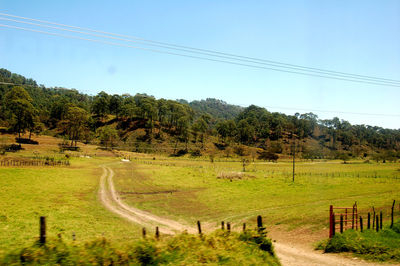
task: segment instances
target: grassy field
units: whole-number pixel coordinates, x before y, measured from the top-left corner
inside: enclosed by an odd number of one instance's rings
[[[99,179],[102,172],[98,165],[116,160],[113,158],[105,157],[87,158],[73,157],[71,161],[71,167],[21,167],[17,168],[5,167],[0,167],[0,253],[8,251],[34,241],[39,235],[39,216],[47,216],[48,236],[55,238],[59,233],[67,242],[72,240],[72,234],[75,233],[77,240],[89,240],[103,235],[112,241],[126,240],[136,238],[140,232],[140,228],[129,222],[112,214],[102,206],[98,199],[98,193]],[[55,156],[62,156],[40,146],[24,145],[27,149],[19,153],[8,155],[13,158],[34,156],[33,150],[42,155]]]
[[[71,241],[74,232],[78,241],[88,241],[103,235],[111,241],[122,243],[139,237],[139,227],[111,213],[102,206],[98,199],[99,178],[102,172],[100,165],[107,163],[115,172],[114,180],[116,188],[125,202],[132,205],[159,215],[185,222],[193,226],[197,220],[203,221],[206,230],[216,226],[222,221],[232,222],[237,230],[243,221],[255,224],[255,216],[262,214],[268,229],[275,225],[288,229],[305,228],[327,235],[329,205],[342,206],[351,206],[356,200],[361,214],[366,213],[373,205],[378,210],[383,209],[386,220],[393,199],[400,201],[400,165],[396,163],[373,163],[353,162],[345,164],[339,161],[297,162],[295,182],[292,182],[292,162],[266,163],[259,160],[248,164],[244,173],[239,158],[229,160],[217,158],[212,163],[207,157],[197,158],[175,158],[146,154],[119,152],[119,158],[113,153],[99,150],[94,146],[81,144],[81,150],[77,152],[70,152],[71,167],[22,167],[16,168],[0,167],[0,253],[9,251],[33,241],[38,235],[38,224],[39,216],[47,216],[49,237],[54,238],[60,233],[65,241]],[[65,158],[65,154],[60,154],[57,145],[60,140],[44,136],[37,138],[41,145],[23,145],[25,150],[0,158],[28,158],[42,157]],[[131,162],[120,162],[123,156],[131,159]],[[400,216],[398,210],[395,215]]]
[[[245,173],[240,173],[242,166],[241,162],[217,161],[213,163],[206,160],[174,159],[163,157],[156,158],[135,158],[132,163],[118,164],[113,167],[116,172],[115,181],[116,186],[127,203],[155,213],[186,221],[192,224],[197,220],[218,224],[222,220],[240,223],[245,221],[252,220],[259,214],[265,216],[268,226],[283,224],[291,228],[303,226],[318,230],[327,228],[329,205],[342,206],[352,206],[356,200],[361,213],[368,211],[372,205],[377,209],[389,209],[393,199],[400,199],[400,164],[390,163],[381,164],[356,162],[345,164],[339,161],[319,162],[296,162],[296,175],[294,184],[292,180],[292,164],[288,162],[271,163],[257,162],[247,165]]]

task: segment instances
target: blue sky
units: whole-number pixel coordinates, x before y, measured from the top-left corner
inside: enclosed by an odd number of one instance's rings
[[[131,35],[153,40],[313,67],[400,80],[400,1],[337,0],[333,1],[114,1],[37,1],[0,0],[0,12],[122,34]],[[52,36],[0,27],[0,67],[30,77],[47,86],[60,86],[77,89],[86,93],[95,94],[103,90],[111,94],[144,92],[159,98],[196,100],[212,97],[243,106],[254,104],[265,107],[269,110],[292,114],[296,111],[271,107],[294,108],[303,113],[310,109],[362,113],[399,114],[400,88],[349,82],[311,77],[192,59],[122,47]],[[380,116],[319,112],[315,112],[323,119],[337,116],[354,124],[366,124],[399,129],[400,125],[400,116]],[[21,25],[0,20],[0,24]]]

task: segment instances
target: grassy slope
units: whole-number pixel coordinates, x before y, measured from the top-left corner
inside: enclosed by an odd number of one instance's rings
[[[366,211],[371,206],[380,207],[391,204],[391,200],[400,197],[400,179],[395,179],[400,175],[397,164],[343,164],[339,162],[305,163],[298,163],[296,181],[293,185],[291,181],[291,163],[259,163],[247,167],[249,176],[244,179],[231,181],[224,179],[216,179],[217,175],[222,172],[241,171],[241,164],[237,162],[217,162],[213,164],[206,161],[191,161],[179,159],[158,158],[154,160],[137,160],[132,164],[115,167],[116,173],[115,181],[117,189],[123,193],[124,200],[128,203],[159,214],[184,219],[193,224],[197,219],[216,223],[222,219],[238,222],[244,221],[259,214],[266,215],[266,222],[270,225],[283,223],[294,227],[305,225],[318,229],[327,228],[327,217],[330,203],[337,206],[351,206],[356,200],[361,211]]]
[[[48,232],[49,237],[54,237],[60,232],[66,240],[70,241],[74,231],[78,240],[87,240],[103,234],[111,240],[118,240],[136,238],[140,231],[139,227],[114,215],[104,208],[98,199],[98,190],[99,178],[102,172],[98,165],[116,159],[104,158],[72,158],[72,167],[41,167],[9,168],[1,167],[0,172],[0,253],[17,247],[38,237],[39,225],[39,216],[47,216]],[[28,148],[21,153],[13,154],[12,157],[32,155],[32,150],[37,149],[40,154],[46,153],[51,154],[50,150],[44,146],[28,147],[34,145],[24,145]]]

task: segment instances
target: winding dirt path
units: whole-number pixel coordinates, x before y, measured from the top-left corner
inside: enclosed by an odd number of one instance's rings
[[[115,189],[113,181],[114,172],[111,168],[103,166],[103,173],[100,179],[100,188],[99,192],[101,201],[106,208],[122,217],[140,225],[147,227],[159,226],[160,232],[166,234],[174,234],[177,232],[187,231],[190,233],[194,233],[195,229],[172,220],[155,215],[150,213],[130,206],[126,204],[121,200],[119,195]]]
[[[99,192],[100,200],[107,209],[124,218],[130,221],[145,227],[150,227],[159,226],[160,233],[169,234],[173,234],[186,230],[190,233],[196,233],[195,228],[191,227],[169,219],[157,216],[148,212],[129,206],[121,201],[120,197],[115,189],[113,182],[114,171],[110,168],[102,165],[103,173],[100,179],[100,188]],[[307,266],[322,265],[335,266],[344,265],[355,266],[378,265],[373,263],[369,263],[356,258],[350,258],[335,254],[325,254],[314,250],[305,243],[297,243],[296,245],[283,242],[279,239],[273,244],[277,255],[283,266]]]

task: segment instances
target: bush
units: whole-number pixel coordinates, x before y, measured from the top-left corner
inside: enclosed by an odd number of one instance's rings
[[[39,144],[38,141],[33,140],[25,138],[16,138],[16,142],[22,144],[30,144],[37,145]]]
[[[22,146],[19,144],[12,144],[10,145],[6,145],[4,148],[6,152],[15,152],[21,150],[23,150]]]
[[[182,149],[178,150],[175,154],[171,154],[170,156],[175,157],[180,157],[185,155],[189,152],[185,149]]]
[[[280,157],[276,154],[269,151],[264,151],[259,154],[258,159],[266,161],[269,160],[267,161],[272,161],[276,162],[279,158]]]
[[[198,157],[202,155],[201,151],[199,149],[195,149],[197,150],[193,150],[191,153],[191,156],[196,157]]]
[[[345,231],[343,234],[337,234],[326,242],[320,244],[318,248],[322,249],[328,253],[350,252],[367,259],[382,261],[391,260],[400,261],[400,221],[394,224],[393,228],[385,228],[378,232],[371,230],[366,230],[362,233],[358,231],[350,230]]]

